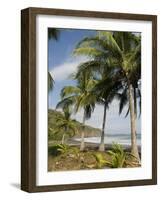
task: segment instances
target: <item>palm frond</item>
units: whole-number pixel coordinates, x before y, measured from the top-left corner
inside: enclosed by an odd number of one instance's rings
[[[61,100],[61,101],[57,103],[56,108],[56,109],[60,108],[64,109],[68,107],[73,105],[75,100],[75,96],[71,96],[66,98],[65,98]]]
[[[49,39],[53,39],[58,40],[60,34],[60,30],[59,30],[55,28],[48,28],[48,37]]]
[[[128,115],[130,110],[129,108],[129,106],[125,115],[125,119]]]
[[[81,91],[79,87],[73,86],[68,86],[64,87],[61,91],[61,98],[69,97],[73,95],[74,97],[74,95],[78,95]]]
[[[108,55],[107,53],[101,50],[91,47],[87,46],[89,47],[82,47],[78,48],[73,51],[73,55],[78,55],[76,56],[80,55],[84,55],[90,57],[88,58],[102,57],[102,56],[107,57]]]
[[[83,47],[94,47],[103,51],[107,52],[108,50],[108,46],[106,40],[104,40],[99,37],[99,32],[98,35],[97,35],[93,37],[86,37],[77,44],[75,48],[77,49]]]
[[[54,82],[53,78],[50,73],[49,71],[48,74],[48,91],[51,91],[52,90],[54,86]]]
[[[104,31],[99,31],[98,33],[100,37],[101,38],[105,40],[108,46],[107,47],[107,48],[111,54],[111,55],[116,56],[122,56],[122,52],[118,44],[117,43],[117,42],[113,36],[113,33],[112,32]]]
[[[119,93],[119,116],[121,114],[123,109],[125,106],[126,104],[127,106],[128,100],[127,93],[127,91],[126,87],[120,95]]]
[[[93,104],[89,104],[84,107],[84,111],[85,119],[87,119],[91,118],[91,115],[94,110],[95,106],[95,104],[91,105]]]

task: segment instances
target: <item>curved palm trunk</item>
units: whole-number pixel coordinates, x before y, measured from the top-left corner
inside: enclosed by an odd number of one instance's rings
[[[85,147],[84,137],[85,133],[84,134],[85,122],[85,111],[83,117],[83,123],[82,121],[83,127],[83,129],[81,133],[81,138],[80,151],[84,151]]]
[[[136,116],[135,109],[134,98],[132,93],[132,89],[133,89],[131,84],[130,84],[128,80],[128,89],[129,105],[130,114],[131,126],[131,152],[138,160],[140,163],[140,158],[139,156],[137,144],[136,133]]]
[[[104,113],[103,120],[102,129],[101,138],[101,142],[99,147],[99,151],[105,151],[104,137],[105,133],[105,129],[106,117],[107,108],[107,104],[105,101],[104,108]]]

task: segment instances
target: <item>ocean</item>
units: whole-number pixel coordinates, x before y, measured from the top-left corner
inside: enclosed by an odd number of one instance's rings
[[[118,144],[125,145],[131,145],[131,135],[129,134],[107,134],[109,135],[105,135],[105,139],[104,140],[105,144],[120,143]],[[93,143],[99,144],[101,139],[100,137],[86,137],[84,140],[86,141],[84,142]],[[137,134],[137,145],[140,146],[141,146],[141,134]],[[75,138],[76,141],[80,141],[82,139],[78,138]]]

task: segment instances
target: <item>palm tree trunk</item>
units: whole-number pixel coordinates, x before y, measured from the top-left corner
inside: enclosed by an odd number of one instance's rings
[[[83,115],[83,119],[82,126],[83,124],[83,129],[81,133],[81,138],[80,151],[84,151],[85,147],[84,137],[85,133],[84,134],[85,122],[85,111]]]
[[[135,125],[136,127],[137,114],[137,100],[136,93],[136,89],[137,88],[133,87],[134,91],[134,109],[135,121]],[[137,136],[137,133],[135,129],[136,134]]]
[[[65,125],[64,132],[62,138],[62,139],[61,143],[64,144],[65,139],[65,135],[67,131],[67,127]]]
[[[62,137],[61,145],[62,144],[64,144],[65,136],[65,132]]]
[[[136,92],[136,88],[134,86],[134,108],[135,116],[137,119],[137,101]]]
[[[131,126],[131,152],[138,160],[140,163],[140,158],[139,156],[137,144],[136,133],[136,118],[134,104],[134,99],[132,90],[133,90],[132,84],[130,84],[129,80],[128,82],[128,89],[129,105],[130,114]]]
[[[105,133],[105,129],[106,117],[107,108],[107,104],[105,101],[104,108],[104,113],[103,120],[102,129],[101,138],[101,142],[99,147],[99,151],[105,151],[104,137]]]

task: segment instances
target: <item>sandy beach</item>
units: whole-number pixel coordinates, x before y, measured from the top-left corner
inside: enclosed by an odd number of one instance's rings
[[[86,142],[85,141],[86,150],[85,148],[86,152],[88,150],[98,150],[99,145],[98,143]],[[74,146],[79,147],[80,145],[80,141],[78,141],[74,139],[71,138],[67,140],[66,143],[67,144],[70,146]],[[129,152],[130,152],[131,148],[131,145],[122,145],[125,150]],[[106,150],[110,150],[112,147],[112,143],[108,143],[110,144],[105,144],[105,148]],[[51,146],[56,143],[54,141],[50,141],[49,144],[49,146]],[[141,147],[142,146],[138,145],[138,149],[140,154],[141,154]]]

